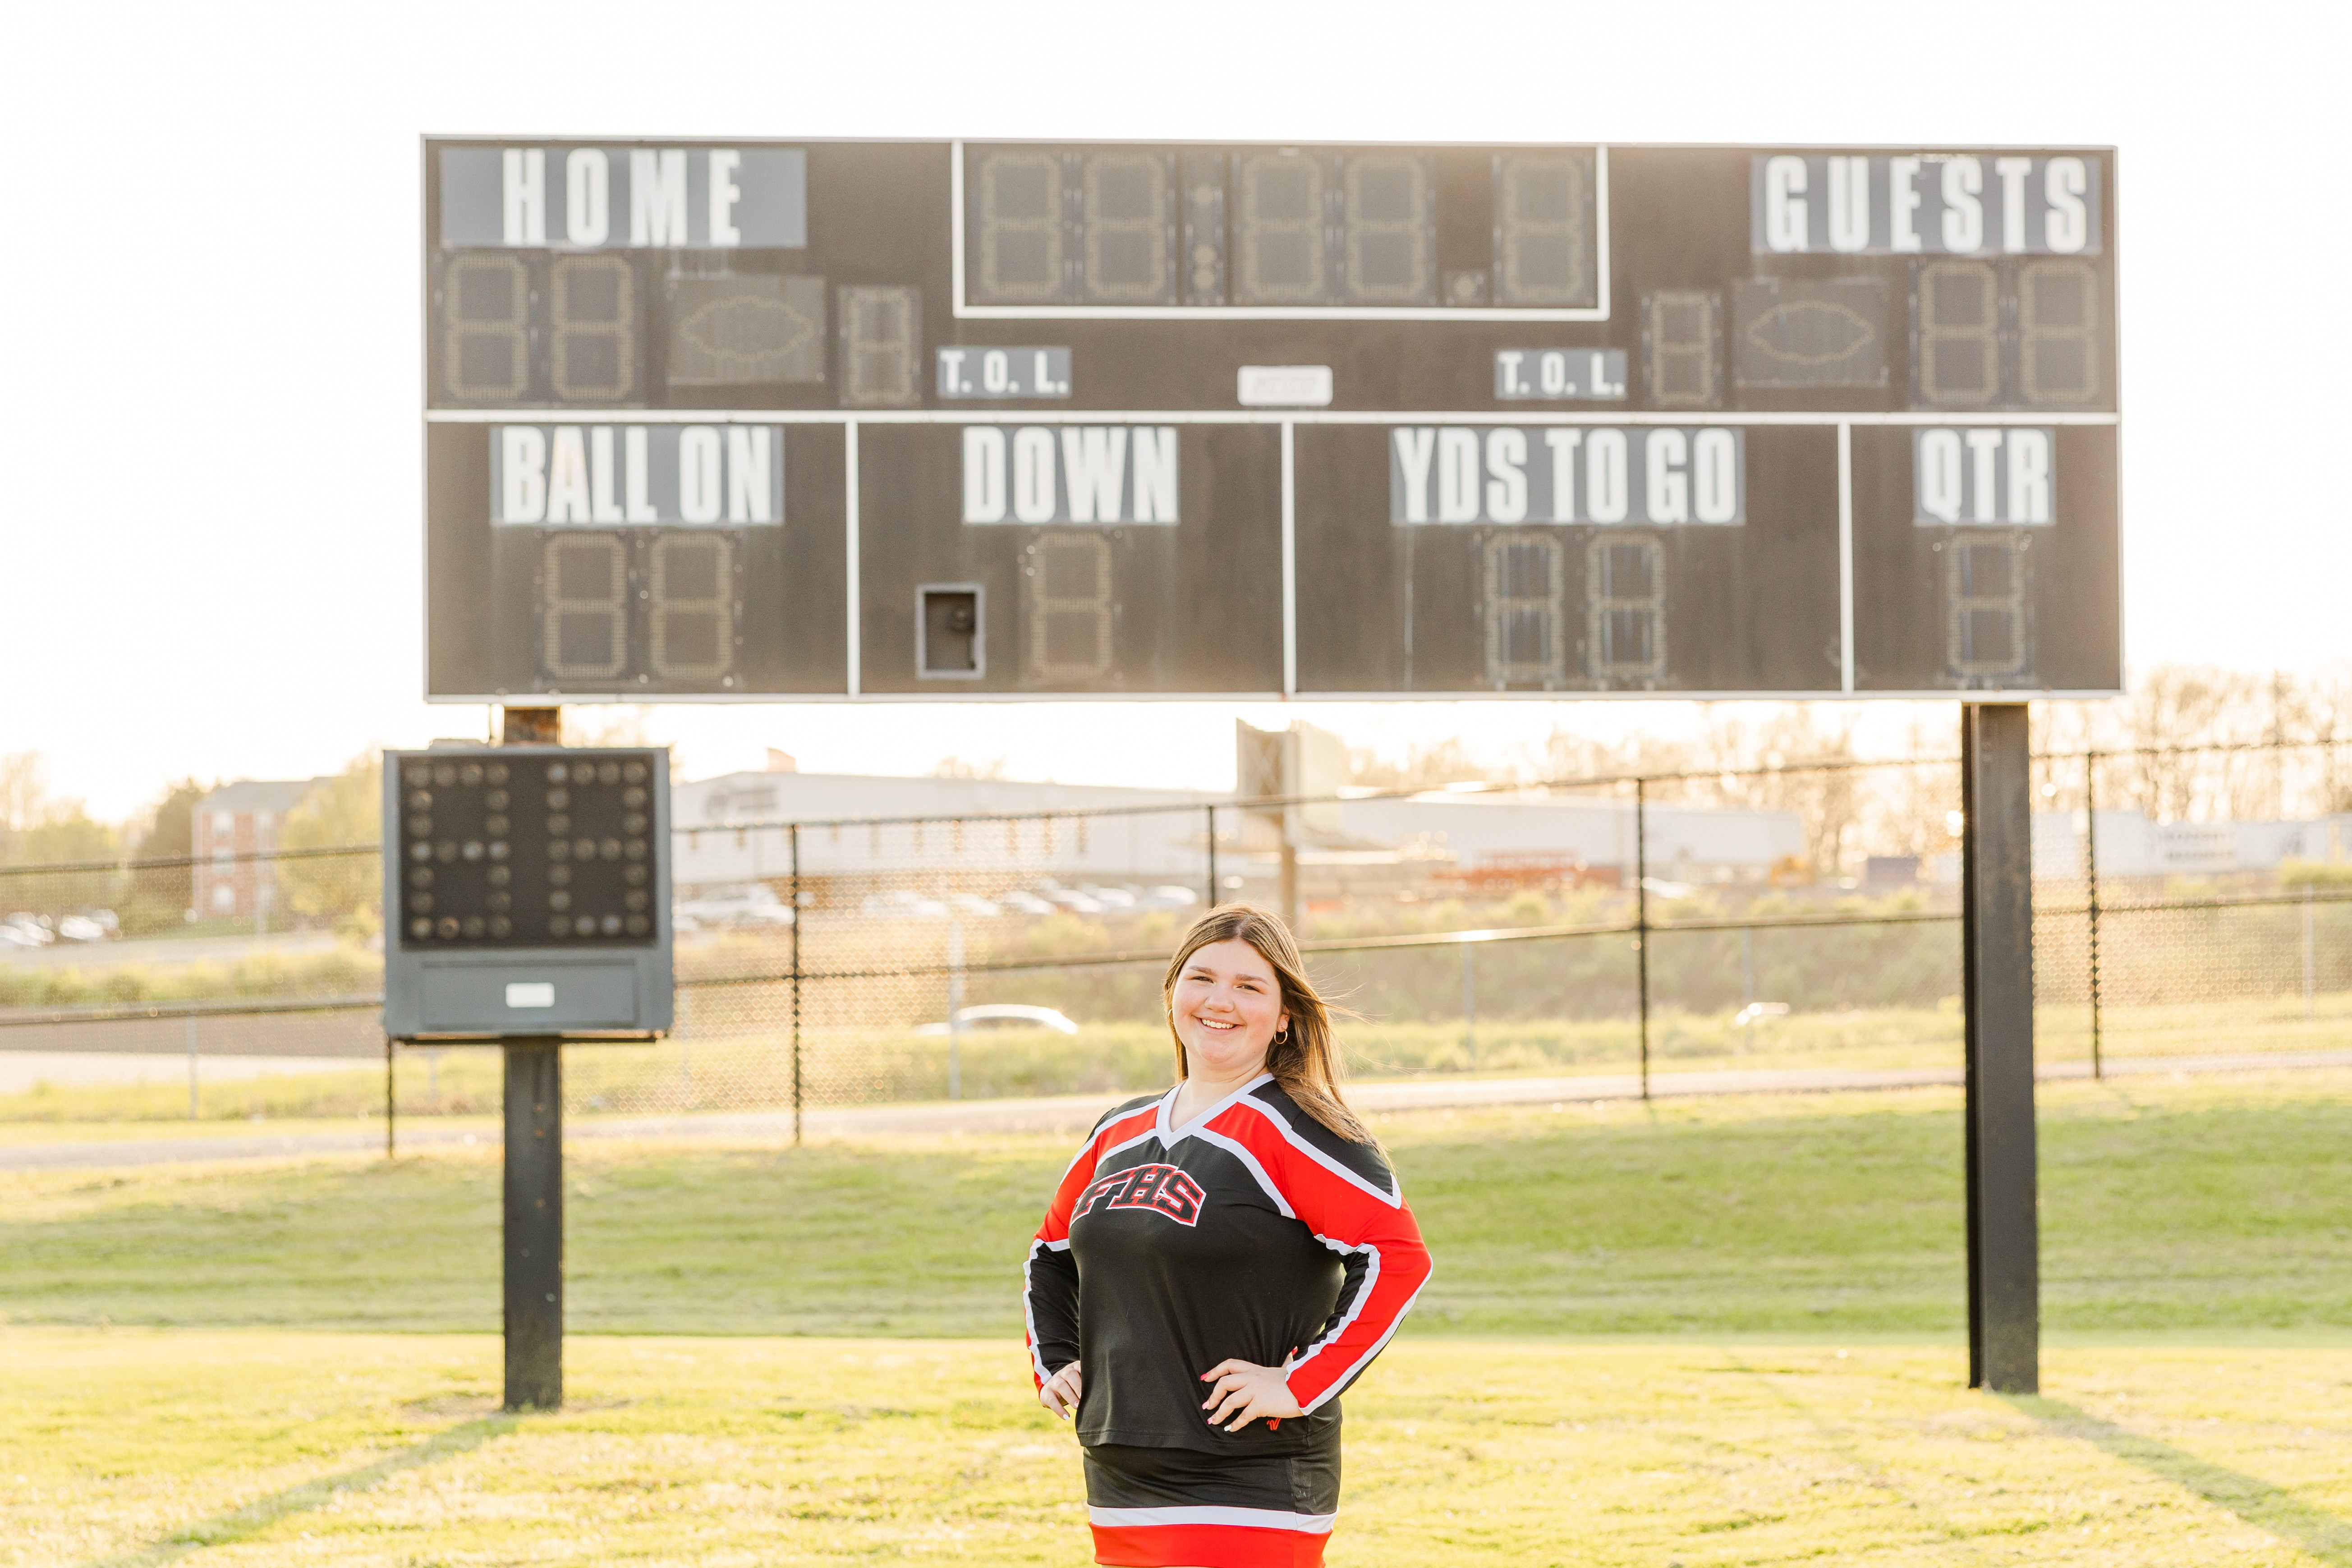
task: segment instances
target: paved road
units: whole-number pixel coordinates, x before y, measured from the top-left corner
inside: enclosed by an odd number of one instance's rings
[[[335,951],[339,942],[332,931],[302,931],[257,937],[249,934],[199,937],[137,938],[90,944],[58,942],[44,948],[29,949],[0,944],[0,964],[23,968],[75,968],[89,970],[125,965],[161,967],[198,963],[230,962],[264,955],[285,957]]]
[[[153,1052],[97,1051],[20,1051],[0,1047],[0,1094],[25,1093],[44,1083],[56,1088],[154,1083],[186,1083],[189,1074],[187,1057]],[[197,1058],[199,1079],[206,1085],[276,1075],[303,1075],[382,1068],[365,1058],[299,1056],[260,1056],[205,1053]]]
[[[822,1109],[805,1113],[803,1135],[819,1140],[887,1134],[1083,1133],[1116,1099],[1092,1095]],[[381,1151],[384,1138],[381,1127],[364,1131],[35,1143],[0,1146],[0,1170],[81,1169],[296,1157]],[[1348,1092],[1352,1104],[1370,1112],[1532,1103],[1588,1103],[1633,1098],[1641,1091],[1638,1077],[1628,1074],[1487,1079],[1442,1079],[1354,1084]],[[1679,1071],[1653,1076],[1654,1098],[1895,1089],[1959,1085],[1958,1069]],[[790,1112],[756,1111],[575,1121],[566,1130],[567,1140],[709,1141],[741,1143],[786,1142],[793,1132]],[[2352,1068],[2352,1050],[2308,1053],[2189,1056],[2107,1061],[2107,1076],[2121,1077]],[[401,1128],[397,1139],[402,1152],[496,1144],[499,1131],[428,1125]],[[2087,1062],[2044,1067],[2037,1076],[2044,1081],[2088,1079]]]

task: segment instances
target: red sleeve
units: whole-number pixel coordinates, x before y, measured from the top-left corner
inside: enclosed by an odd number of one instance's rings
[[[1311,1412],[1339,1394],[1369,1365],[1393,1335],[1431,1273],[1429,1254],[1391,1170],[1375,1150],[1359,1148],[1338,1158],[1286,1124],[1278,1111],[1246,1101],[1228,1119],[1296,1216],[1328,1247],[1341,1258],[1346,1275],[1335,1310],[1320,1333],[1288,1363],[1287,1385],[1302,1410]]]

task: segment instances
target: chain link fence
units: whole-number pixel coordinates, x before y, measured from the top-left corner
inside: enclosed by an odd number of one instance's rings
[[[1173,1058],[1157,993],[1168,952],[1211,898],[1292,910],[1318,984],[1353,1015],[1342,1037],[1358,1079],[1596,1075],[1951,1072],[1961,1066],[1958,767],[1943,758],[1273,800],[988,816],[700,824],[678,831],[677,1029],[652,1045],[584,1045],[567,1054],[566,1097],[572,1113],[658,1114],[1147,1090],[1169,1082]],[[2352,1045],[2352,773],[2342,747],[2281,746],[2038,756],[2034,768],[2038,1052],[2055,1072],[2234,1056],[2280,1060]],[[58,927],[188,863],[0,868],[0,911],[53,932],[0,950],[0,1062],[97,1056],[188,1060],[190,1114],[357,1114],[383,1103],[384,1047],[373,1009],[377,954],[328,930],[68,942]],[[500,1079],[494,1047],[404,1046],[393,1076],[401,1116],[495,1111]],[[176,1079],[100,1089],[0,1083],[0,1117],[173,1114]],[[747,924],[697,917],[714,877],[761,883],[792,916]],[[260,857],[280,876],[372,877],[373,847]],[[207,1082],[212,1064],[235,1061],[241,1078]]]

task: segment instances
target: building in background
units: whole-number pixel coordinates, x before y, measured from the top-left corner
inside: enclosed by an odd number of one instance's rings
[[[799,834],[799,868],[804,884],[948,872],[958,866],[1017,866],[1024,876],[1069,882],[1185,882],[1197,879],[1203,858],[1207,804],[1227,798],[1193,792],[986,779],[803,773],[784,753],[771,752],[769,769],[679,784],[673,793],[673,879],[680,898],[749,882],[778,882],[793,872],[791,822],[812,824]],[[1062,821],[1038,820],[1051,814],[1074,814]],[[942,887],[941,892],[986,889]]]
[[[2273,872],[2289,861],[2340,861],[2352,857],[2352,813],[2300,820],[2229,821],[2157,823],[2138,809],[2101,809],[2095,814],[2095,847],[2100,877],[2160,878]],[[2085,870],[2086,813],[2078,811],[2037,813],[2032,819],[2033,874],[2040,879],[2078,878]],[[1958,879],[1958,857],[1949,856],[1949,879]]]
[[[793,873],[793,822],[803,889],[825,904],[865,897],[862,889],[921,881],[925,897],[992,896],[1014,885],[1203,886],[1211,807],[1216,808],[1220,894],[1271,901],[1281,894],[1280,833],[1263,830],[1265,809],[1237,805],[1233,795],[1007,780],[802,773],[776,752],[768,769],[681,784],[674,792],[675,879],[681,899],[754,882],[780,885]],[[1481,796],[1437,791],[1403,797],[1349,797],[1297,811],[1293,830],[1297,892],[1307,900],[1380,893],[1444,896],[1598,881],[1630,886],[1636,862],[1633,801],[1527,793]],[[1648,813],[1648,872],[1654,879],[1697,882],[1756,881],[1805,851],[1802,824],[1796,813],[1654,806]]]
[[[198,921],[240,919],[264,925],[281,906],[274,863],[249,858],[275,849],[283,821],[321,779],[284,781],[237,780],[198,798],[192,808],[192,916]]]

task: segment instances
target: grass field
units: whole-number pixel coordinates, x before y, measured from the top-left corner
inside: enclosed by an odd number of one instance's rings
[[[1075,1443],[1032,1402],[1017,1348],[992,1342],[583,1338],[571,1345],[567,1411],[515,1419],[493,1414],[496,1342],[488,1336],[0,1330],[0,1563],[32,1568],[519,1564],[1082,1563],[1088,1560]],[[1416,1568],[1454,1563],[1664,1568],[1784,1563],[2198,1565],[2213,1568],[2352,1563],[2351,1351],[2072,1348],[2051,1354],[2042,1399],[2006,1399],[1962,1390],[1963,1358],[1949,1347],[1398,1342],[1348,1405],[1348,1495],[1329,1555],[1335,1568]]]
[[[2352,1073],[2046,1088],[2042,1122],[2046,1398],[2010,1400],[1965,1391],[1958,1096],[1941,1091],[1419,1113],[1381,1123],[1439,1264],[1421,1310],[1349,1405],[1348,1491],[1333,1565],[1907,1563],[2352,1564]],[[497,1415],[498,1171],[493,1152],[0,1177],[0,1565],[723,1564],[919,1561],[1074,1564],[1087,1561],[1073,1444],[1028,1398],[1010,1279],[1066,1139],[893,1139],[781,1149],[575,1144],[569,1156],[569,1407],[559,1415]]]
[[[1949,1090],[1422,1112],[1380,1123],[1440,1263],[1413,1329],[1433,1334],[1955,1333],[1963,1326],[1959,1096]],[[578,1142],[568,1153],[568,1313],[574,1329],[609,1332],[1002,1335],[1018,1331],[1009,1273],[1069,1152],[1067,1139],[968,1138],[813,1144],[799,1151]],[[488,1147],[401,1158],[0,1175],[0,1307],[14,1321],[471,1331],[498,1325],[498,1154]],[[2059,1332],[2310,1330],[2352,1322],[2352,1075],[2309,1072],[2255,1079],[2044,1086],[2041,1141],[2046,1321]]]

